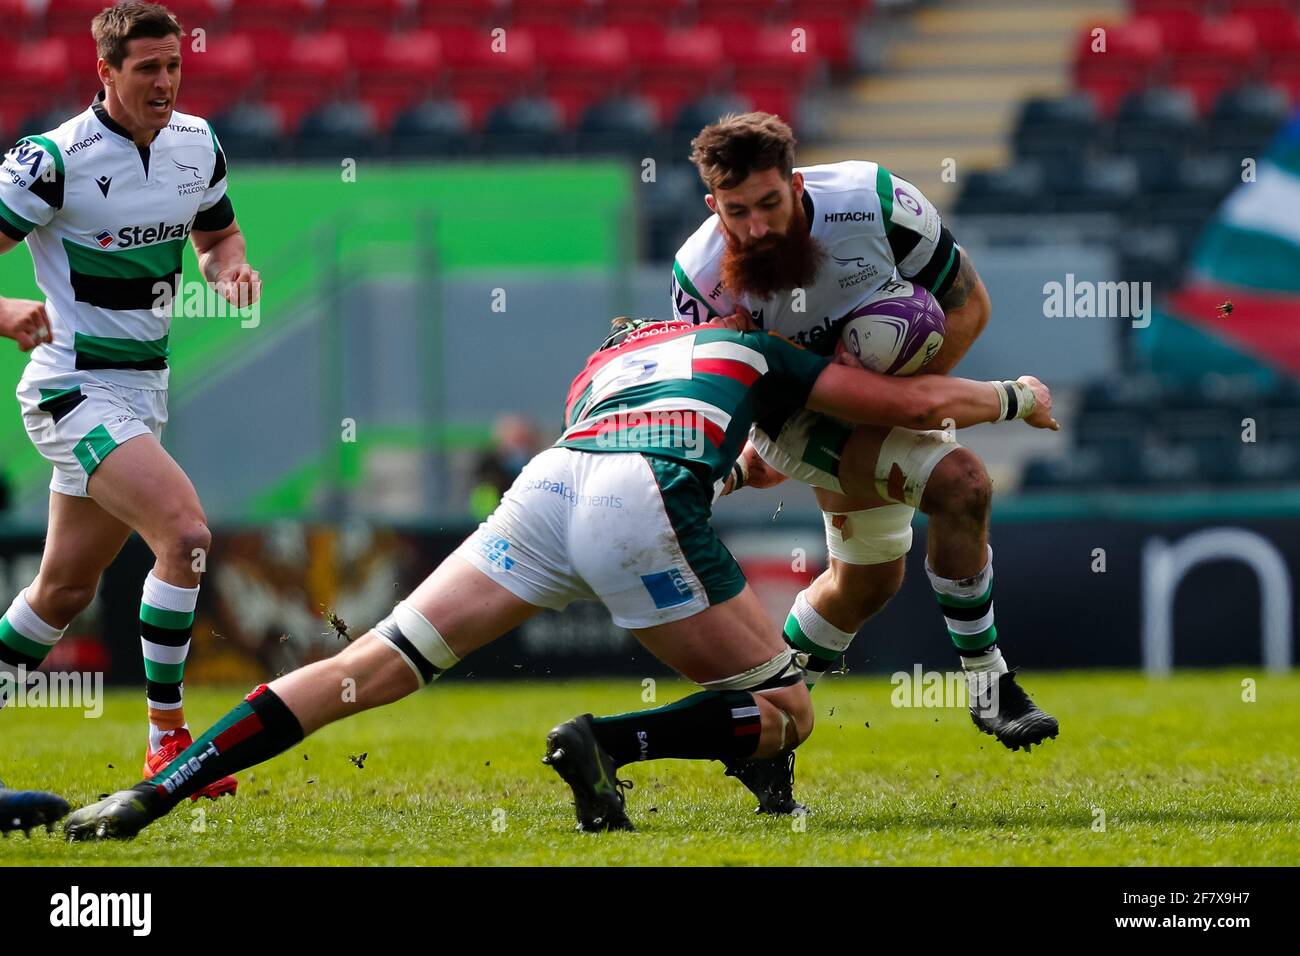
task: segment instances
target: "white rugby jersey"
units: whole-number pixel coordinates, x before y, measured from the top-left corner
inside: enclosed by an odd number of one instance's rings
[[[813,284],[803,290],[801,312],[795,290],[783,291],[763,300],[744,295],[739,302],[721,285],[721,265],[727,244],[717,214],[710,217],[678,250],[674,264],[671,288],[673,317],[698,323],[733,313],[738,304],[748,308],[759,327],[778,333],[825,356],[833,351],[839,320],[892,277],[901,276],[926,287],[939,298],[950,287],[960,267],[960,250],[934,207],[917,188],[874,162],[849,161],[795,169],[804,175],[804,206],[812,234],[829,254]]]
[[[209,231],[225,228],[235,217],[226,193],[226,159],[207,121],[177,111],[148,147],[137,147],[127,131],[106,113],[102,91],[89,108],[46,134],[25,137],[5,155],[0,172],[0,232],[29,246],[54,338],[33,350],[30,361],[53,370],[92,370],[101,378],[134,388],[166,389],[170,309],[182,271],[182,254],[192,228]]]

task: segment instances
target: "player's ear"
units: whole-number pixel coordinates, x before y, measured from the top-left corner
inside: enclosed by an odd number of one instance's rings
[[[99,78],[104,85],[109,85],[111,73],[111,68],[106,60],[102,58],[98,58],[96,67]]]
[[[718,213],[718,205],[716,200],[712,193],[705,193],[704,200],[711,212]]]
[[[791,183],[794,194],[796,198],[801,198],[804,190],[804,178],[802,172],[797,171],[792,174]]]

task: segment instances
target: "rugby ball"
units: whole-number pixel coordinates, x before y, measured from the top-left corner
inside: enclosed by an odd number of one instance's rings
[[[841,333],[844,345],[866,369],[884,374],[907,376],[916,373],[938,353],[944,341],[945,315],[933,295],[923,287],[905,280],[890,280],[845,317]]]

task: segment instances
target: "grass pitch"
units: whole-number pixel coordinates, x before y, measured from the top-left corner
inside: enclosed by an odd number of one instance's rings
[[[645,707],[638,679],[541,683],[446,682],[389,708],[334,725],[278,759],[242,773],[237,798],[184,804],[129,843],[66,845],[58,831],[0,841],[0,865],[742,865],[746,864],[1117,865],[1299,864],[1300,858],[1300,673],[1281,677],[1224,671],[1185,673],[1160,682],[1125,673],[1028,674],[1022,680],[1036,700],[1062,721],[1061,736],[1028,754],[1010,752],[975,730],[963,709],[893,708],[886,676],[827,679],[815,690],[818,730],[798,754],[796,794],[814,809],[804,821],[755,817],[752,798],[715,763],[655,762],[623,768],[635,784],[628,808],[638,833],[576,834],[568,789],[540,761],[545,733],[554,724],[579,712],[612,713]],[[79,805],[138,780],[144,739],[143,690],[110,694],[102,719],[86,720],[79,711],[10,709],[0,712],[0,775],[12,786],[50,788]],[[186,693],[189,721],[196,734],[238,702],[241,689],[194,689]],[[688,685],[659,681],[660,704],[690,692]],[[1242,700],[1245,677],[1256,680],[1256,702]],[[362,768],[348,758],[367,753]]]

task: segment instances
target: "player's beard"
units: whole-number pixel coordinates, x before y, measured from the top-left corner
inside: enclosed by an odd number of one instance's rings
[[[785,234],[770,234],[745,246],[723,225],[726,248],[721,265],[723,285],[734,296],[746,295],[763,300],[778,292],[807,287],[813,283],[826,258],[826,250],[819,241],[810,234],[807,218],[801,201],[795,196],[793,214]]]

